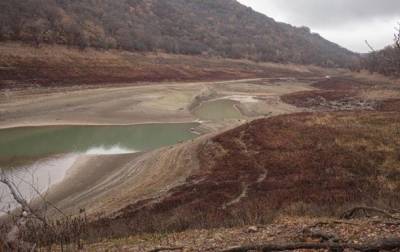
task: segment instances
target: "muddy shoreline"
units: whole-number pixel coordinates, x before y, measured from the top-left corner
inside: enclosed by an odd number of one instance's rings
[[[172,124],[193,123],[201,123],[201,121],[196,120],[194,121],[185,121],[163,122],[151,122],[129,123],[123,124],[119,123],[115,123],[105,124],[100,123],[96,124],[88,123],[81,122],[83,123],[67,123],[61,122],[58,124],[52,124],[51,122],[47,123],[46,122],[40,123],[27,124],[3,125],[0,126],[0,130],[24,128],[54,127],[61,126],[59,127],[82,126],[90,126],[88,127],[95,126],[128,126],[149,125],[168,124]]]

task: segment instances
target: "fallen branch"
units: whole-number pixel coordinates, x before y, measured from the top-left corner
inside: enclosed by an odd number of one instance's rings
[[[153,252],[168,251],[174,251],[181,250],[181,251],[185,248],[181,247],[159,247],[161,248],[157,248],[147,251],[149,252]]]
[[[305,242],[291,243],[273,243],[260,245],[256,245],[242,246],[230,248],[221,251],[224,252],[236,252],[259,251],[267,252],[274,251],[290,251],[302,249],[312,249],[317,250],[324,249],[328,249],[331,251],[342,251],[345,249],[350,249],[363,252],[372,251],[388,250],[387,251],[398,249],[400,248],[400,238],[395,239],[388,239],[380,240],[373,242],[363,244],[341,243],[332,242],[322,243],[309,243]]]
[[[379,224],[387,226],[400,226],[400,221],[393,221],[393,222],[381,220],[372,220],[371,223],[375,224]]]
[[[387,218],[388,218],[396,220],[400,220],[400,218],[393,215],[387,211],[382,209],[371,207],[355,207],[353,208],[348,210],[344,212],[341,216],[342,219],[350,219],[354,218],[357,212],[361,212],[362,211],[365,213],[377,213]]]
[[[340,240],[336,234],[330,233],[320,230],[313,230],[313,228],[305,228],[302,230],[302,234],[303,238],[319,239],[321,243],[322,242],[339,242]]]
[[[331,220],[333,221],[323,221],[317,222],[308,228],[314,228],[320,226],[335,225],[348,225],[357,226],[361,225],[358,223],[347,221],[335,220]]]
[[[49,206],[56,210],[59,213],[64,217],[67,217],[64,212],[63,212],[55,205],[46,199],[46,197],[36,188],[34,184],[26,180],[21,179],[25,184],[29,185],[29,186],[34,192],[43,202],[45,206]]]

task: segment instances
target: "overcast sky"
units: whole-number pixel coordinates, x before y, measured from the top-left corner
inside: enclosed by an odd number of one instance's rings
[[[289,23],[296,26],[306,26],[310,27],[312,31],[318,33],[327,39],[339,44],[344,47],[357,52],[366,52],[369,50],[364,41],[367,40],[377,49],[382,48],[389,44],[393,44],[394,32],[394,28],[400,20],[400,0],[239,0],[239,2],[251,7],[255,10],[273,18],[278,21]]]

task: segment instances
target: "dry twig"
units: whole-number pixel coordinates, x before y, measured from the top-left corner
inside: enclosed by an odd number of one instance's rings
[[[158,247],[160,248],[156,248],[149,251],[150,252],[154,252],[169,251],[175,251],[179,250],[181,251],[185,248],[181,247]]]

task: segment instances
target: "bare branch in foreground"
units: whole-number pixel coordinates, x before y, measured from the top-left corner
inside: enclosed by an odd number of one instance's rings
[[[58,244],[63,252],[64,247],[76,246],[77,249],[81,249],[83,245],[81,241],[82,236],[87,232],[87,220],[85,211],[79,213],[78,217],[67,216],[56,206],[47,200],[45,194],[42,194],[35,183],[27,181],[22,178],[18,180],[29,186],[29,189],[32,194],[33,199],[41,200],[40,204],[42,207],[37,208],[32,206],[29,201],[24,196],[21,190],[20,184],[15,182],[15,177],[8,175],[5,171],[0,168],[0,184],[5,186],[8,190],[7,194],[17,203],[16,209],[7,213],[9,217],[7,222],[0,226],[0,251],[34,251],[37,246],[44,247]],[[49,218],[48,208],[54,209],[64,217],[60,219],[53,219]],[[34,177],[32,174],[32,181],[34,181]]]
[[[24,198],[19,190],[17,185],[10,179],[6,176],[4,172],[2,171],[0,175],[0,183],[4,184],[9,190],[11,194],[14,199],[21,207],[23,212],[26,212],[27,215],[31,215],[46,225],[47,221],[43,216],[36,212]]]
[[[39,198],[44,203],[44,207],[46,208],[45,212],[47,209],[47,207],[51,207],[52,208],[64,217],[67,217],[64,212],[51,202],[47,200],[46,195],[48,192],[48,191],[44,194],[41,192],[35,184],[30,182],[23,179],[19,179],[23,182],[29,186],[32,191],[35,195],[35,197]],[[32,173],[32,181],[34,181],[34,177]],[[51,184],[50,180],[49,182],[49,186]]]
[[[324,243],[309,243],[305,242],[291,243],[274,243],[258,245],[241,246],[237,247],[229,248],[221,251],[224,252],[236,252],[259,251],[267,252],[274,251],[290,251],[302,249],[313,249],[317,250],[322,249],[328,249],[331,251],[342,251],[345,249],[351,249],[362,252],[373,251],[387,250],[388,251],[394,250],[400,248],[400,238],[396,238],[394,239],[385,239],[363,244],[341,243],[330,242]]]

